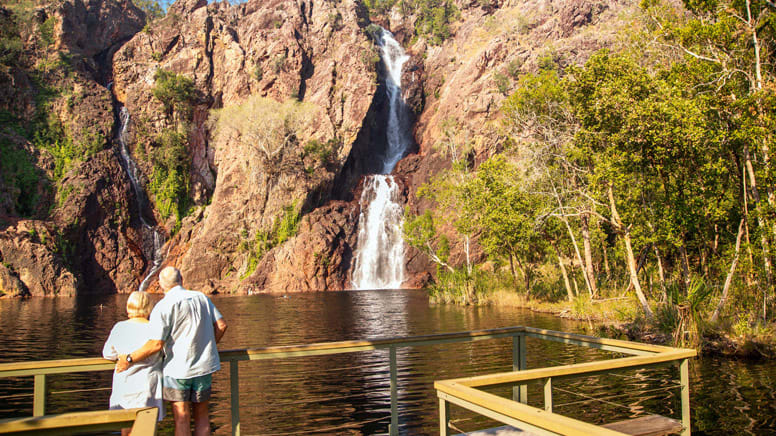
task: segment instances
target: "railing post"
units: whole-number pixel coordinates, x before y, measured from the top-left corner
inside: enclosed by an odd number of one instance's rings
[[[513,358],[513,363],[512,367],[513,371],[519,371],[527,369],[526,352],[526,337],[522,334],[513,335],[513,344],[512,348]],[[518,402],[527,403],[527,385],[524,384],[513,387],[513,400]]]
[[[231,412],[231,418],[232,436],[240,436],[239,386],[239,360],[232,360],[230,363],[230,390]]]
[[[398,407],[397,366],[396,347],[392,346],[389,348],[390,354],[390,385],[391,407],[391,421],[389,427],[389,432],[391,436],[396,436],[399,434],[398,429]]]
[[[46,374],[36,374],[34,377],[34,385],[33,408],[33,416],[41,416],[45,415],[46,397]]]
[[[444,398],[439,398],[439,414],[440,430],[439,432],[440,436],[450,436],[450,429],[448,425],[450,410],[449,404]]]
[[[552,401],[552,379],[553,378],[549,377],[544,379],[544,410],[548,412],[552,412],[553,405]]]
[[[684,428],[681,434],[683,436],[691,436],[690,404],[689,381],[689,359],[682,359],[680,366],[681,403],[682,413],[682,423]]]

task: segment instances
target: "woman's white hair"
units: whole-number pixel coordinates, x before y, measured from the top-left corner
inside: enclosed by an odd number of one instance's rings
[[[159,277],[159,283],[161,288],[166,291],[174,287],[182,284],[182,277],[180,272],[177,268],[173,267],[166,267],[160,272]]]
[[[138,317],[147,318],[150,314],[152,309],[152,305],[150,297],[146,292],[134,291],[129,296],[127,302],[127,307],[126,307],[129,318],[134,318]]]

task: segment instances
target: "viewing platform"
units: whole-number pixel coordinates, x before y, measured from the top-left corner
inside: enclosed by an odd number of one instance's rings
[[[697,354],[695,350],[666,347],[519,326],[506,328],[380,339],[347,341],[220,351],[221,361],[228,364],[231,422],[231,434],[240,436],[240,364],[245,361],[283,359],[378,350],[387,350],[387,362],[390,369],[390,435],[399,435],[399,405],[397,349],[401,348],[511,338],[512,344],[512,371],[462,378],[434,381],[438,399],[439,433],[444,436],[460,433],[476,436],[553,435],[599,435],[603,436],[680,434],[690,436],[690,414],[688,361]],[[667,365],[678,367],[679,383],[668,387],[678,390],[681,402],[680,417],[666,417],[647,413],[631,419],[598,425],[553,412],[553,383],[559,380],[588,377],[607,373],[629,371]],[[5,363],[0,365],[0,378],[34,376],[32,416],[0,420],[0,434],[69,434],[127,427],[133,423],[139,434],[154,434],[156,430],[156,409],[134,409],[123,411],[93,411],[46,415],[47,377],[59,374],[113,370],[114,362],[99,358],[74,359]],[[625,356],[596,361],[538,368],[527,368],[527,337],[614,352]],[[451,418],[451,406],[473,412],[505,425],[496,428],[463,430]],[[540,384],[543,400],[543,409],[527,405],[529,384]],[[509,388],[511,395],[503,396],[492,392],[494,388]],[[588,398],[588,401],[608,401],[600,398]]]

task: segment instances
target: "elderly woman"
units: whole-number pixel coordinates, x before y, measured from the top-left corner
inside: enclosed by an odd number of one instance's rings
[[[129,370],[121,372],[114,372],[110,402],[110,409],[127,409],[141,407],[159,407],[159,421],[164,417],[164,409],[162,397],[162,353],[157,353],[144,361],[132,366]],[[129,319],[115,324],[103,348],[103,358],[116,361],[120,355],[126,355],[146,343],[150,335],[148,318],[151,312],[152,304],[148,294],[144,292],[132,292],[127,301],[127,313]],[[129,429],[123,429],[122,434],[129,435]]]

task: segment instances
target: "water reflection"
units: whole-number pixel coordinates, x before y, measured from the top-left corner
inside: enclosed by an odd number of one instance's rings
[[[585,326],[546,315],[519,310],[479,307],[432,306],[422,291],[361,291],[278,296],[214,297],[214,301],[231,324],[221,348],[242,348],[385,337],[418,335],[519,325],[578,332]],[[247,434],[364,434],[387,433],[390,416],[388,350],[240,363],[242,429]],[[83,299],[0,300],[0,362],[97,356],[113,323],[124,318],[125,295]],[[693,434],[773,434],[776,429],[776,403],[773,390],[776,364],[705,358],[691,363]],[[402,434],[437,434],[437,403],[433,380],[504,371],[511,369],[511,341],[495,340],[398,349],[399,372],[400,428]],[[650,412],[677,417],[680,407],[677,388],[678,371],[674,366],[562,381],[554,384],[555,411],[595,423],[609,422]],[[105,408],[109,397],[110,372],[50,376],[49,412],[59,412]],[[528,338],[529,368],[588,361],[614,356],[610,353]],[[28,378],[0,379],[0,418],[30,414],[32,407],[32,379]],[[213,420],[218,434],[229,434],[229,375],[226,367],[215,378],[216,392],[213,399]],[[492,424],[485,419],[453,408],[453,419],[466,431]],[[541,386],[535,385],[529,389],[529,404],[542,407]],[[509,396],[509,388],[494,389],[495,394]],[[162,429],[165,433],[172,428],[168,418]],[[604,401],[589,402],[590,397]]]

